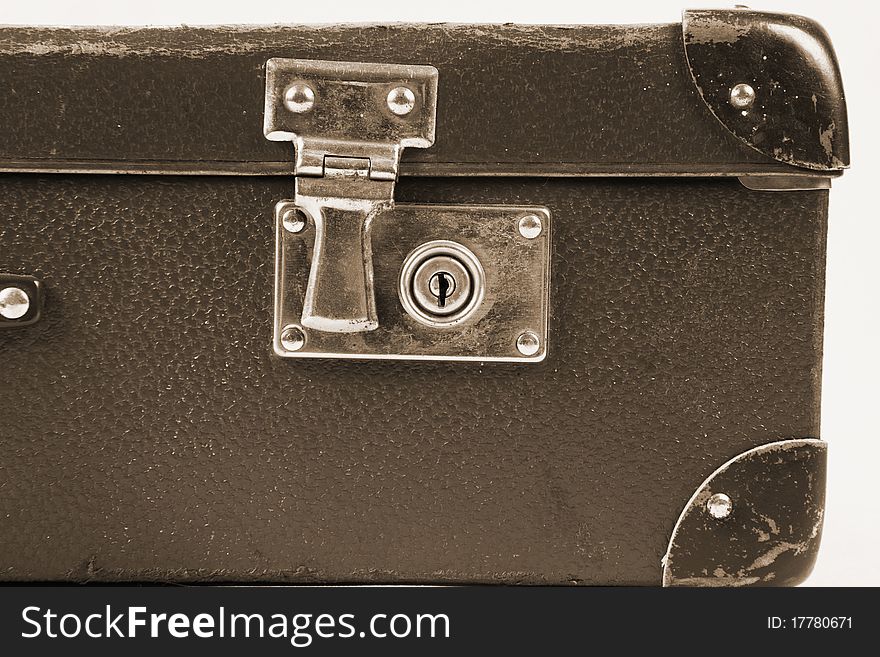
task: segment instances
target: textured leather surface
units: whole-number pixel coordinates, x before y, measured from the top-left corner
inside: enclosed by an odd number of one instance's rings
[[[417,163],[430,164],[427,174],[445,164],[503,168],[507,173],[523,170],[564,171],[567,164],[584,171],[669,173],[673,171],[797,171],[745,145],[720,124],[702,101],[688,70],[680,24],[637,26],[469,26],[429,25],[79,30],[0,28],[0,75],[7,92],[0,95],[0,165],[24,160],[36,168],[47,162],[79,161],[92,166],[127,167],[240,168],[292,170],[291,144],[268,142],[263,136],[264,66],[270,56],[353,61],[430,64],[440,69],[435,146],[405,151],[403,172]]]
[[[293,191],[289,179],[257,178],[21,175],[0,176],[0,270],[38,275],[47,285],[44,319],[32,327],[0,332],[3,377],[0,400],[0,570],[2,579],[355,582],[483,582],[660,584],[661,560],[680,510],[705,477],[728,459],[758,444],[817,435],[827,191],[764,193],[745,189],[736,180],[404,179],[398,185],[399,201],[547,204],[554,218],[550,353],[543,363],[531,365],[283,360],[272,354],[273,204]]]

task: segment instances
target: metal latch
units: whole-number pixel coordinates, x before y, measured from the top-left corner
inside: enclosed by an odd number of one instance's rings
[[[550,214],[543,206],[436,205],[394,205],[394,190],[402,150],[406,147],[426,148],[434,143],[438,72],[433,66],[360,63],[274,58],[267,62],[264,133],[268,139],[295,143],[295,196],[276,203],[275,352],[284,357],[364,358],[505,361],[541,361],[546,353],[549,282]]]
[[[312,218],[315,228],[315,244],[301,319],[303,326],[329,332],[368,332],[378,328],[368,223],[380,212],[391,208],[401,152],[404,147],[426,148],[434,143],[438,71],[432,66],[351,63],[275,58],[268,60],[264,133],[269,140],[294,142],[296,150],[294,203]]]

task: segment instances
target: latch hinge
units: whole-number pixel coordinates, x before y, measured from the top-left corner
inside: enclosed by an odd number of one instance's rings
[[[324,161],[324,177],[354,177],[371,178],[371,162],[369,158],[353,157],[325,156]]]
[[[314,177],[338,175],[352,175],[339,172],[353,171],[359,176],[368,177],[375,180],[396,180],[402,148],[397,144],[390,144],[381,142],[359,141],[329,140],[298,135],[292,140],[296,146],[295,175]]]

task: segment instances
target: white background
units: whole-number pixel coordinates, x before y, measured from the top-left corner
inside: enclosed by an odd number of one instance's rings
[[[880,353],[878,346],[880,262],[880,228],[877,209],[880,202],[880,168],[877,163],[880,148],[880,68],[880,3],[831,0],[749,2],[751,8],[796,13],[819,20],[830,33],[839,58],[847,94],[853,168],[833,184],[829,221],[822,437],[830,443],[826,525],[818,563],[807,585],[880,585],[880,443],[878,439],[880,396]],[[735,4],[696,0],[662,0],[598,3],[546,0],[523,2],[457,2],[426,0],[318,0],[288,1],[220,0],[185,2],[180,0],[124,1],[42,1],[7,2],[0,8],[0,23],[59,25],[157,25],[243,23],[316,23],[417,21],[557,23],[626,23],[679,22],[681,8],[730,8]]]

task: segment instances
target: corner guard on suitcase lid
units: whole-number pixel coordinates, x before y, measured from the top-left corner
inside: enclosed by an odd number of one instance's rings
[[[791,586],[802,582],[812,570],[820,543],[824,510],[826,461],[826,443],[816,438],[774,442],[751,449],[726,462],[700,485],[685,506],[672,532],[668,548],[662,560],[662,586]]]
[[[849,167],[847,112],[841,78],[833,48],[825,30],[811,19],[793,15],[736,9],[684,11],[682,22],[684,47],[687,66],[699,96],[718,121],[744,144],[780,162],[817,171],[835,171]]]

